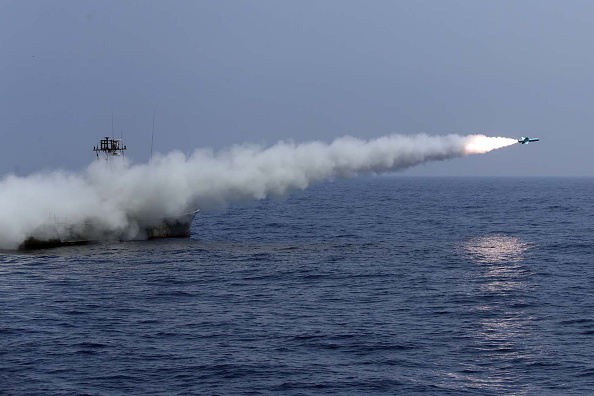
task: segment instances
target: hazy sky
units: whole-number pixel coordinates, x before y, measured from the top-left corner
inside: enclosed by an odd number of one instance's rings
[[[111,134],[111,111],[117,135],[123,132],[130,158],[141,163],[149,157],[153,109],[156,110],[155,151],[167,152],[175,148],[187,152],[202,146],[218,148],[241,142],[271,144],[281,139],[330,141],[346,134],[367,139],[393,133],[467,134],[480,133],[495,136],[539,136],[542,142],[525,146],[517,145],[484,155],[425,165],[402,173],[412,175],[594,175],[594,53],[592,49],[594,1],[393,1],[347,1],[343,0],[255,1],[64,1],[0,0],[0,174],[11,172],[26,174],[43,169],[80,169],[94,159],[91,149],[102,136]]]

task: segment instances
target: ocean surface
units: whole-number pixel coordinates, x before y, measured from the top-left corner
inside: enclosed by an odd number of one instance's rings
[[[200,213],[195,219],[191,238],[67,247],[29,252],[0,252],[0,394],[5,395],[376,395],[525,395],[594,395],[594,179],[516,178],[433,178],[369,177],[318,184],[283,198],[234,205],[218,213]]]

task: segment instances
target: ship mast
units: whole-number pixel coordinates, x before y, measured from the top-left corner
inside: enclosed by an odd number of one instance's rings
[[[116,139],[108,137],[105,137],[105,139],[100,139],[100,146],[94,146],[93,150],[97,155],[98,160],[100,156],[99,154],[101,151],[104,155],[106,161],[113,157],[124,157],[124,152],[127,148],[123,143],[123,139]]]

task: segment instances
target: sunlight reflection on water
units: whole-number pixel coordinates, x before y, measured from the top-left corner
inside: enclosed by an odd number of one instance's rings
[[[523,242],[520,238],[503,235],[490,235],[471,239],[464,243],[463,248],[467,256],[475,262],[487,264],[510,263],[516,263],[524,260],[524,253],[533,246],[529,243]]]
[[[455,374],[463,377],[458,379],[467,382],[471,382],[477,389],[509,391],[509,385],[521,383],[519,373],[508,369],[515,361],[532,361],[538,359],[536,351],[529,347],[527,340],[531,339],[535,317],[524,308],[530,303],[529,294],[530,287],[528,279],[531,273],[525,264],[526,252],[535,246],[518,238],[501,234],[495,234],[470,239],[461,244],[460,249],[462,255],[472,262],[479,265],[469,268],[467,280],[474,286],[470,292],[477,300],[477,304],[471,308],[478,316],[471,326],[472,341],[470,349],[477,355],[477,361],[468,365],[469,372]],[[515,387],[513,394],[519,395],[528,393],[529,388],[525,386]]]

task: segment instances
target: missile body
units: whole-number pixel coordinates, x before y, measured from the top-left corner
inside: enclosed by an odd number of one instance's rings
[[[518,141],[518,143],[525,144],[527,144],[531,142],[538,142],[539,140],[539,138],[535,138],[521,137]]]

